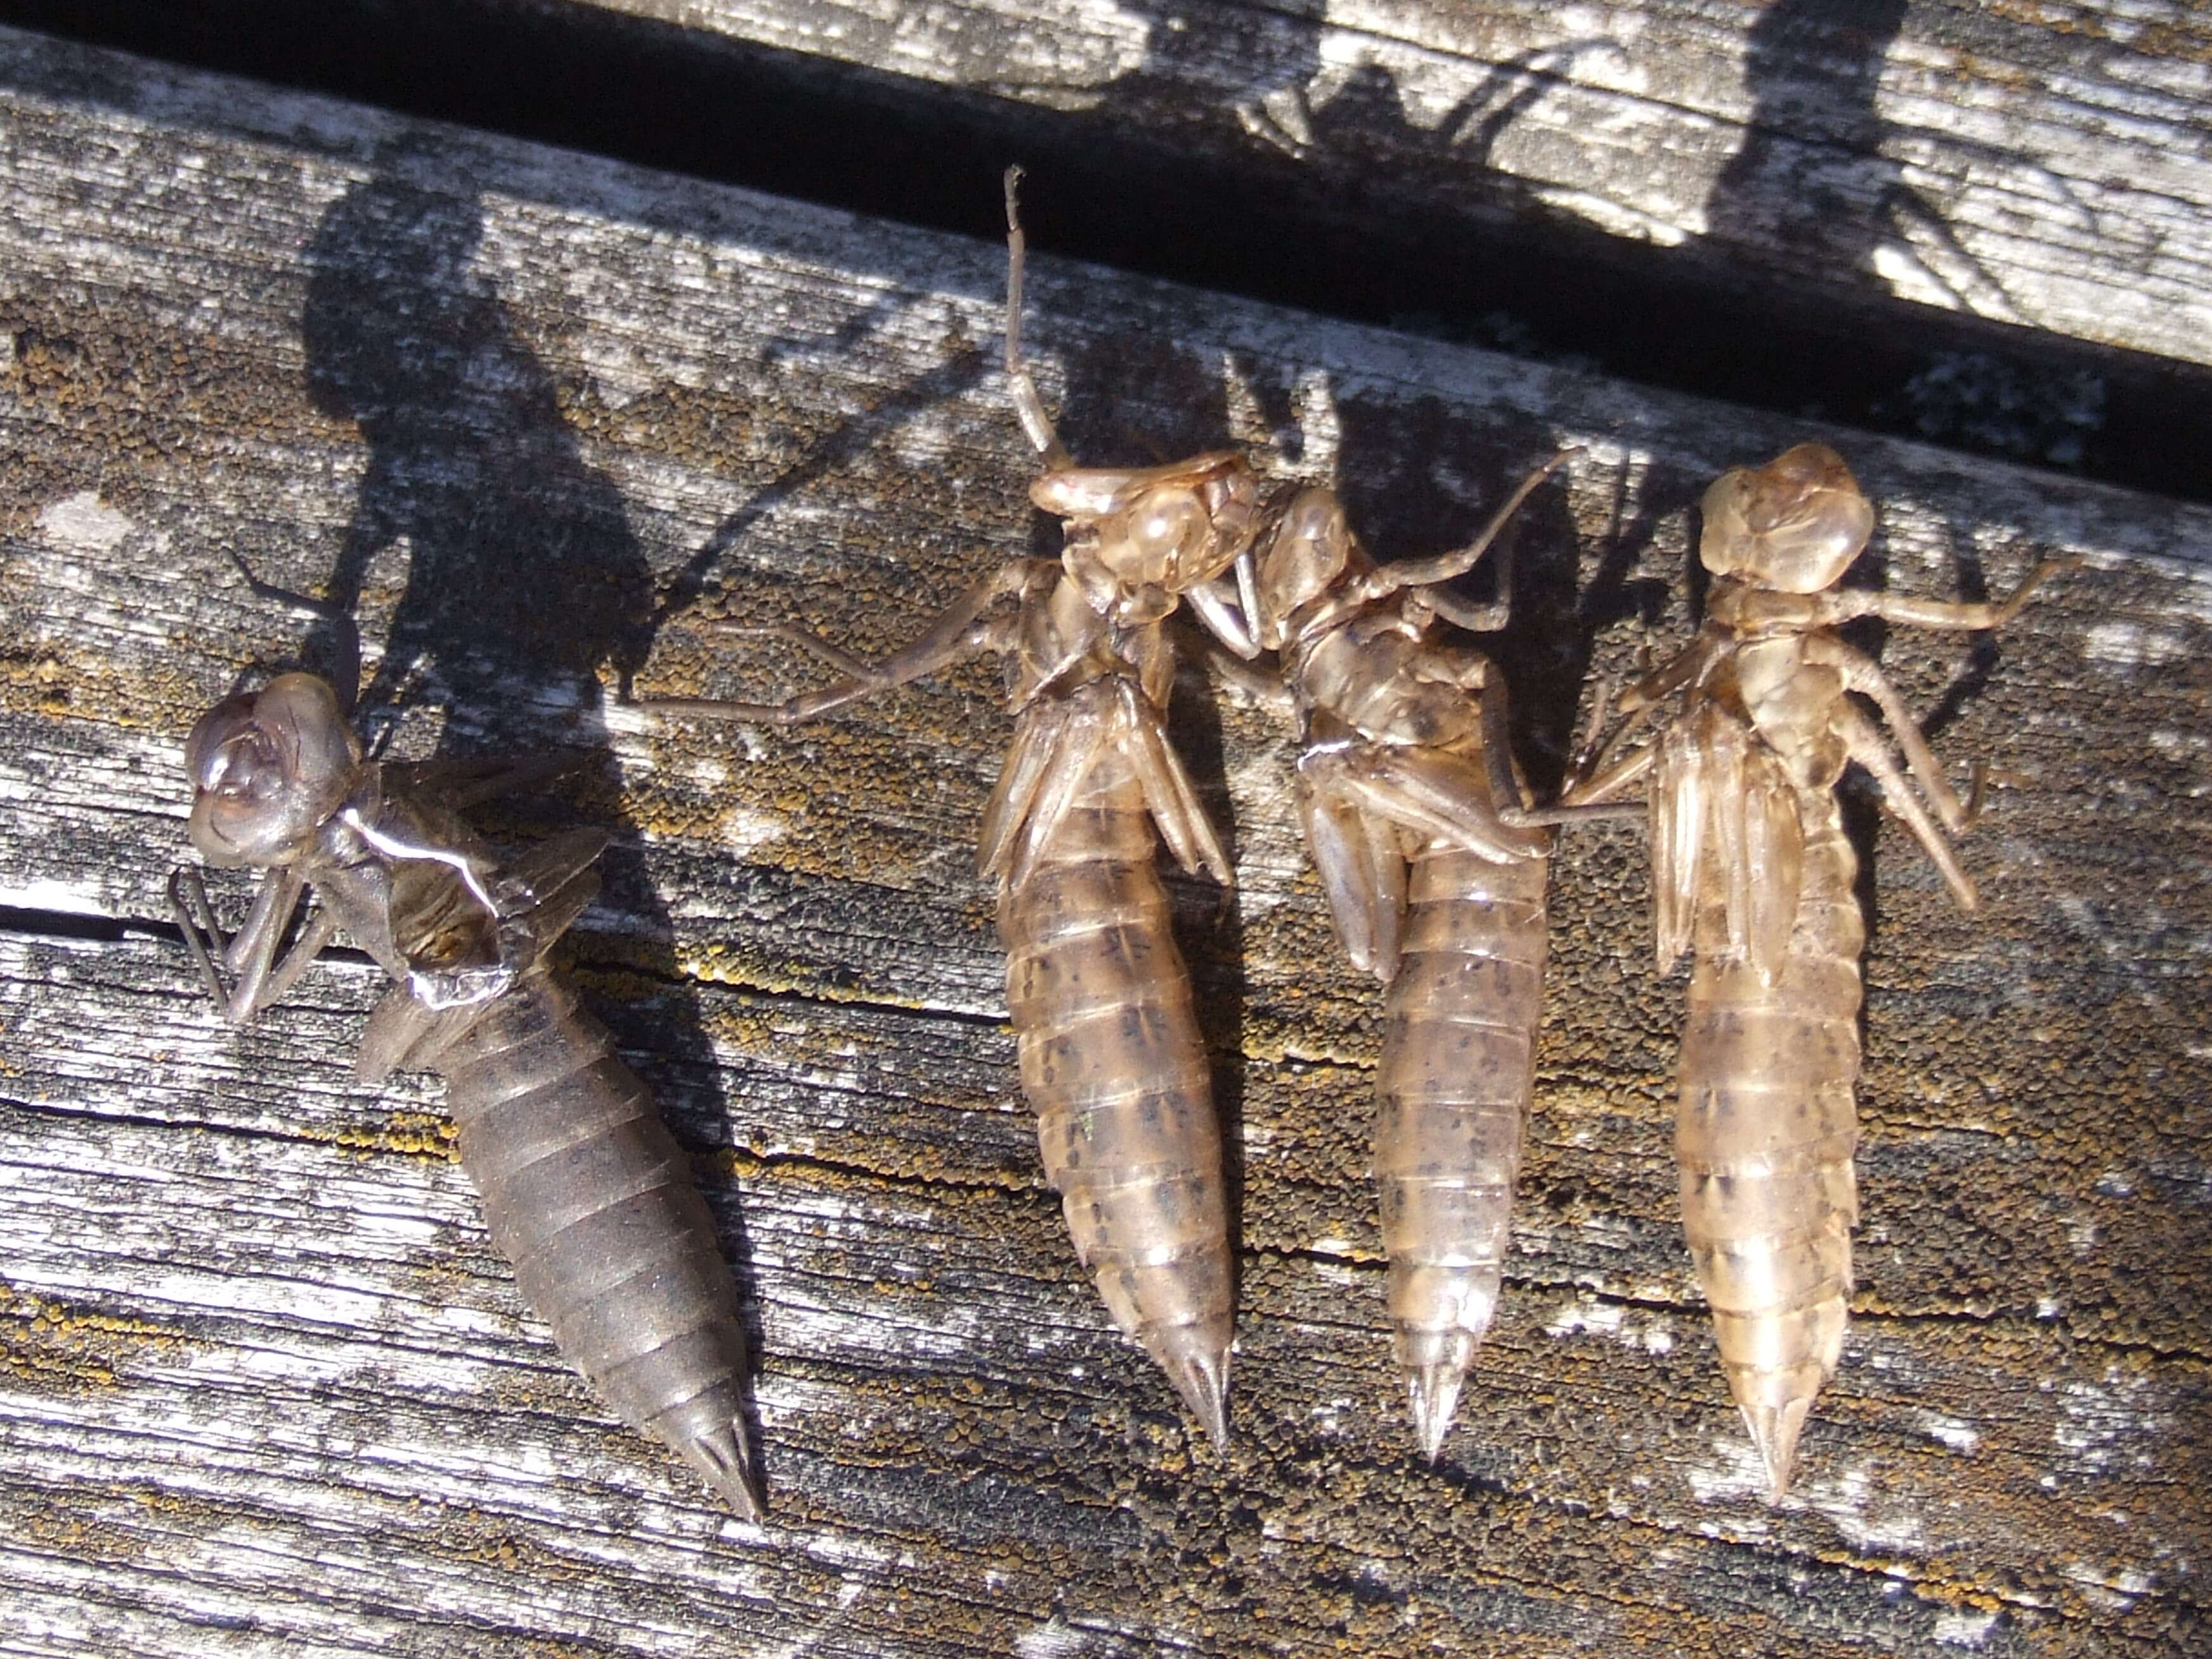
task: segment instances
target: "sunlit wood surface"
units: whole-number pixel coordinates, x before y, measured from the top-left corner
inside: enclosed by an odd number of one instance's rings
[[[1188,674],[1176,734],[1235,843],[1239,892],[1178,890],[1241,1170],[1240,1336],[1228,1457],[1199,1444],[1158,1374],[1111,1331],[1039,1177],[971,836],[1008,732],[984,664],[792,732],[648,721],[617,692],[769,691],[817,670],[698,628],[701,615],[804,623],[863,653],[896,644],[994,558],[1052,548],[998,371],[1002,251],[9,34],[0,40],[0,1655],[782,1655],[2191,1653],[2206,1646],[2208,1113],[2207,512],[1036,259],[1028,337],[1072,444],[1097,459],[1249,442],[1281,474],[1334,480],[1386,557],[1455,545],[1515,477],[1564,441],[1587,446],[1521,526],[1521,607],[1504,643],[1532,777],[1556,781],[1584,681],[1686,635],[1691,511],[1712,475],[1811,435],[1838,441],[1882,513],[1863,580],[1946,598],[2003,590],[2053,551],[2087,562],[1996,642],[1890,630],[1880,653],[1955,769],[1985,759],[1995,793],[1965,853],[1987,908],[1961,916],[1903,834],[1856,807],[1872,864],[1858,1293],[1842,1372],[1823,1397],[1789,1502],[1766,1504],[1678,1237],[1670,1146],[1676,981],[1652,973],[1638,829],[1576,833],[1556,864],[1547,1026],[1506,1301],[1438,1465],[1417,1460],[1387,1346],[1364,1139],[1379,994],[1342,965],[1298,844],[1276,717]],[[518,1303],[421,1079],[365,1091],[348,1072],[378,976],[340,957],[246,1033],[224,1026],[166,933],[161,882],[183,848],[182,734],[239,678],[313,651],[306,623],[247,592],[230,560],[355,605],[372,646],[372,723],[398,753],[581,746],[597,757],[565,794],[490,819],[510,839],[583,819],[613,830],[607,896],[580,930],[578,977],[692,1148],[759,1322],[759,1420],[774,1520],[748,1528],[599,1407]]]
[[[2185,0],[1590,0],[1568,6],[1533,0],[1222,0],[1200,6],[1152,0],[556,0],[609,9],[744,48],[832,61],[972,107],[1052,112],[1070,131],[1141,137],[1204,164],[1270,169],[1283,190],[1334,204],[1350,221],[1418,210],[1500,228],[1536,219],[1650,254],[1641,269],[1789,284],[1811,301],[1845,309],[1893,298],[2197,364],[2212,362],[2212,167],[2202,112],[2212,88],[2212,18]]]

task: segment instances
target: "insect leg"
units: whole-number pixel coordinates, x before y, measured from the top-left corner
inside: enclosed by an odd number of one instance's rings
[[[1422,599],[1433,611],[1473,634],[1502,631],[1510,623],[1513,598],[1513,580],[1516,561],[1516,544],[1510,540],[1499,551],[1497,561],[1497,592],[1492,601],[1479,606],[1459,600],[1443,586],[1432,586],[1422,590]]]
[[[1060,441],[1021,355],[1019,335],[1025,240],[1018,214],[1018,185],[1024,169],[1013,165],[1003,175],[1009,252],[1006,340],[1006,367],[1016,412],[1026,435],[1048,470],[1057,471],[1073,466],[1073,458]]]
[[[1550,837],[1541,830],[1522,827],[1508,821],[1496,809],[1485,774],[1468,759],[1417,750],[1364,745],[1344,755],[1341,787],[1348,800],[1412,830],[1495,860],[1544,857],[1549,851]]]
[[[1960,866],[1948,840],[1916,795],[1879,731],[1855,706],[1841,702],[1834,718],[1848,753],[1874,776],[1887,803],[1912,833],[1944,878],[1960,908],[1970,913],[1978,908],[1978,897],[1974,884]]]
[[[1648,744],[1617,759],[1595,774],[1573,778],[1560,797],[1563,804],[1574,805],[1603,801],[1642,781],[1651,770],[1658,757],[1657,745]],[[1616,739],[1626,733],[1616,733]]]
[[[185,866],[172,872],[167,888],[172,914],[218,1008],[232,1023],[243,1025],[282,998],[329,942],[337,927],[335,918],[320,910],[312,915],[293,947],[280,957],[280,947],[305,888],[304,881],[289,869],[270,872],[264,880],[247,917],[237,933],[226,940],[198,869]]]
[[[1967,811],[1944,775],[1942,766],[1925,740],[1915,714],[1875,663],[1839,640],[1815,635],[1806,641],[1807,659],[1839,670],[1846,688],[1869,696],[1876,703],[1908,765],[1947,830],[1953,835],[1963,834],[1970,821]]]
[[[1620,694],[1615,708],[1624,719],[1602,744],[1586,744],[1570,766],[1562,801],[1597,801],[1636,781],[1650,767],[1651,751],[1647,748],[1640,763],[1633,753],[1625,762],[1616,759],[1626,743],[1656,704],[1668,696],[1703,680],[1729,652],[1731,644],[1725,635],[1710,629],[1702,631],[1668,663],[1633,683]]]
[[[2008,598],[1999,603],[1961,603],[1927,599],[1863,590],[1844,590],[1826,596],[1822,620],[1827,626],[1867,614],[1914,626],[1976,631],[1993,629],[2010,623],[2037,589],[2051,577],[2081,568],[2081,558],[2067,556],[2040,562]]]
[[[1157,714],[1146,706],[1139,706],[1135,688],[1121,680],[1123,726],[1132,740],[1122,746],[1142,788],[1146,805],[1174,856],[1188,873],[1204,867],[1224,890],[1235,886],[1234,870],[1177,755],[1164,737]]]
[[[1503,680],[1493,677],[1480,690],[1479,702],[1485,766],[1498,822],[1515,828],[1631,819],[1643,815],[1644,807],[1638,803],[1554,805],[1540,808],[1528,805],[1522,783],[1512,765],[1508,701]]]
[[[1353,965],[1389,983],[1396,972],[1407,896],[1407,862],[1395,826],[1362,811],[1342,788],[1343,747],[1316,744],[1300,755],[1297,763],[1297,797],[1307,842],[1340,939]]]
[[[283,605],[299,613],[328,624],[331,628],[338,657],[329,681],[337,697],[341,713],[351,718],[360,693],[362,653],[358,626],[346,611],[334,604],[267,583],[258,578],[241,556],[233,550],[233,561],[256,597]]]
[[[794,643],[844,669],[844,678],[829,686],[773,704],[710,698],[648,698],[635,700],[633,706],[662,714],[787,726],[804,723],[853,701],[920,679],[957,660],[984,651],[1006,648],[1005,630],[985,614],[1000,599],[1026,592],[1040,567],[1036,561],[1014,559],[970,586],[921,637],[877,664],[869,664],[817,637],[788,624],[738,630],[770,634]]]
[[[214,1001],[227,1017],[231,1013],[231,996],[216,960],[225,954],[225,945],[198,872],[187,866],[173,868],[167,881],[167,896],[174,921]]]
[[[874,672],[873,665],[865,659],[794,624],[782,623],[753,625],[716,621],[708,624],[710,631],[735,637],[775,639],[792,644],[822,660],[848,678],[865,679]]]
[[[1262,648],[1256,631],[1259,610],[1251,573],[1249,550],[1239,556],[1234,567],[1237,579],[1234,584],[1218,578],[1188,588],[1183,595],[1204,625],[1203,632],[1218,650],[1224,650],[1246,663],[1257,656]]]
[[[1404,587],[1431,586],[1453,580],[1474,568],[1517,509],[1540,483],[1581,451],[1578,446],[1562,450],[1528,475],[1492,515],[1471,543],[1462,549],[1425,560],[1402,562],[1378,570],[1364,580],[1364,598],[1380,598]]]
[[[1180,612],[1166,624],[1173,633],[1180,656],[1202,664],[1217,679],[1246,701],[1286,718],[1295,714],[1295,698],[1279,674],[1246,661],[1206,628],[1196,625]]]

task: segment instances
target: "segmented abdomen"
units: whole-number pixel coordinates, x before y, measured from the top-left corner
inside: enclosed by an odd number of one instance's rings
[[[1723,1365],[1778,1492],[1784,1486],[1810,1401],[1838,1364],[1851,1283],[1850,1231],[1856,1218],[1854,1158],[1863,921],[1855,890],[1856,865],[1832,792],[1796,791],[1804,842],[1797,914],[1779,975],[1767,985],[1747,963],[1715,947],[1727,936],[1719,894],[1700,896],[1696,959],[1680,1053],[1677,1146],[1686,1233],[1714,1320]]]
[[[746,1353],[734,1290],[708,1208],[693,1185],[688,1158],[668,1133],[641,1082],[614,1056],[607,1032],[542,969],[532,969],[432,1061],[446,1079],[464,1166],[480,1191],[493,1243],[513,1264],[526,1301],[551,1328],[559,1347],[623,1419],[666,1442],[744,1516],[757,1512],[748,1480],[742,1405]]]
[[[1117,1324],[1154,1357],[1218,1442],[1224,1436],[1225,1395],[1232,1325],[1231,1273],[1220,1140],[1188,975],[1171,933],[1170,904],[1154,866],[1155,841],[1141,790],[1127,762],[1110,746],[1103,749],[1027,876],[1005,891],[999,912],[1024,1087],[1036,1114],[1046,1176],[1060,1193],[1073,1239]]]
[[[1546,951],[1546,859],[1501,861],[1433,844],[1413,860],[1399,964],[1386,996],[1386,1030],[1378,1075],[1375,1156],[1395,1350],[1409,1381],[1418,1432],[1432,1458],[1449,1423],[1461,1382],[1498,1302],[1530,1095]]]

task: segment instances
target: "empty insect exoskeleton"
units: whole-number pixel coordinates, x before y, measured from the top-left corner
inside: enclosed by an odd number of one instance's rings
[[[1863,766],[1968,911],[1978,900],[1945,834],[1962,834],[1973,815],[1947,782],[1913,716],[1876,665],[1833,631],[1857,616],[1928,627],[1989,630],[2008,622],[2045,577],[2071,562],[2046,561],[2003,604],[1950,604],[1837,586],[1872,533],[1875,513],[1838,456],[1808,443],[1760,468],[1730,471],[1706,492],[1699,556],[1712,577],[1703,629],[1683,652],[1623,695],[1621,727],[1577,765],[1568,799],[1602,801],[1648,775],[1657,958],[1663,971],[1689,948],[1694,961],[1680,1056],[1677,1147],[1686,1234],[1714,1321],[1723,1363],[1778,1499],[1788,1486],[1796,1445],[1814,1398],[1837,1367],[1850,1291],[1863,918],[1855,889],[1857,865],[1833,792],[1849,761]],[[1656,704],[1679,691],[1683,706],[1656,738],[1623,752],[1626,741]],[[1872,699],[1903,753],[1905,767],[1851,694]]]
[[[1041,1152],[1078,1249],[1118,1326],[1153,1356],[1217,1443],[1223,1440],[1232,1316],[1231,1268],[1219,1135],[1188,975],[1172,935],[1170,903],[1155,867],[1155,824],[1186,870],[1231,879],[1226,858],[1163,730],[1174,661],[1158,623],[1131,623],[1092,608],[1073,580],[1044,561],[1017,560],[974,586],[922,639],[879,665],[865,665],[793,629],[771,631],[835,661],[847,678],[777,706],[701,699],[652,699],[641,706],[666,713],[796,725],[979,652],[1004,653],[1014,742],[981,819],[979,867],[1000,885],[999,916],[1024,1091],[1038,1115]]]
[[[1435,635],[1439,608],[1476,632],[1502,627],[1511,599],[1507,579],[1493,607],[1465,611],[1439,586],[1472,568],[1528,493],[1568,458],[1563,453],[1529,477],[1466,550],[1379,568],[1353,537],[1338,498],[1327,489],[1306,488],[1274,507],[1237,571],[1239,592],[1212,592],[1198,611],[1222,642],[1242,657],[1275,650],[1300,721],[1297,796],[1308,842],[1347,955],[1387,986],[1374,1146],[1395,1350],[1407,1379],[1417,1437],[1433,1460],[1450,1425],[1466,1372],[1496,1310],[1533,1086],[1546,949],[1546,884],[1553,823],[1618,813],[1612,808],[1532,810],[1510,753],[1504,686],[1489,659]]]
[[[226,940],[195,868],[171,876],[172,909],[219,1007],[239,1024],[276,1002],[340,928],[398,982],[374,1012],[356,1071],[368,1083],[404,1066],[441,1073],[465,1168],[482,1194],[492,1241],[514,1266],[526,1302],[551,1328],[559,1347],[624,1419],[674,1448],[740,1517],[762,1514],[745,1423],[746,1351],[734,1287],[708,1211],[642,1084],[615,1057],[610,1036],[551,975],[544,954],[594,897],[603,833],[583,830],[552,838],[504,865],[460,823],[457,811],[550,769],[369,762],[348,723],[359,659],[350,621],[329,607],[252,581],[255,590],[330,621],[349,659],[343,696],[320,677],[293,672],[216,704],[196,725],[186,744],[192,846],[209,864],[264,872],[246,921]],[[308,891],[316,902],[288,951],[283,942]]]
[[[1061,561],[1014,559],[972,586],[920,640],[879,664],[866,664],[795,628],[737,628],[730,632],[781,637],[825,659],[845,678],[777,705],[702,699],[647,699],[641,706],[664,712],[793,726],[986,651],[1004,655],[1014,741],[981,819],[979,867],[999,884],[999,918],[1024,1092],[1038,1115],[1041,1154],[1078,1249],[1117,1325],[1151,1353],[1217,1443],[1224,1442],[1234,1287],[1220,1139],[1188,973],[1172,935],[1170,904],[1156,868],[1155,827],[1185,871],[1232,883],[1226,856],[1164,732],[1175,659],[1161,625],[1182,590],[1217,574],[1236,554],[1203,533],[1209,513],[1251,483],[1238,456],[1175,470],[1171,489],[1147,489],[1150,475],[1073,469],[1018,363],[1019,241],[1016,240],[1007,351],[1018,410],[1050,467],[1030,494],[1047,510],[1074,515]]]
[[[1510,756],[1504,688],[1488,659],[1434,638],[1430,627],[1439,611],[1477,630],[1503,626],[1510,586],[1486,612],[1463,611],[1441,586],[1473,568],[1516,507],[1567,456],[1559,456],[1528,478],[1469,547],[1437,558],[1378,570],[1352,536],[1336,496],[1326,489],[1263,483],[1246,456],[1218,451],[1150,469],[1109,470],[1073,467],[1019,358],[1018,330],[1022,244],[1010,177],[1008,374],[1024,428],[1048,468],[1031,489],[1034,501],[1066,520],[1068,571],[1106,594],[1131,585],[1153,593],[1163,614],[1182,599],[1219,643],[1246,660],[1273,649],[1302,728],[1297,792],[1308,839],[1348,954],[1388,985],[1374,1154],[1389,1273],[1389,1308],[1420,1443],[1433,1458],[1449,1427],[1466,1370],[1495,1309],[1532,1085],[1544,957],[1548,823],[1619,812],[1613,808],[1531,810]]]

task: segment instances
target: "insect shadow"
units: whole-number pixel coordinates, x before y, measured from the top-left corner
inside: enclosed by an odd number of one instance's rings
[[[362,731],[380,746],[404,709],[434,709],[444,717],[435,757],[527,755],[553,748],[584,750],[556,802],[524,803],[484,820],[494,838],[528,839],[581,820],[610,829],[598,915],[619,920],[587,936],[585,957],[642,975],[655,990],[643,1000],[591,1001],[664,1108],[678,1138],[694,1148],[731,1144],[730,1109],[696,999],[676,965],[671,921],[646,869],[607,730],[602,669],[627,680],[650,644],[653,594],[648,565],[613,481],[587,461],[561,409],[556,377],[531,347],[490,277],[475,261],[485,232],[483,209],[471,189],[401,142],[379,153],[377,171],[327,209],[312,241],[302,327],[310,393],[321,412],[355,422],[369,447],[352,518],[326,587],[331,604],[356,615],[374,561],[404,547],[407,572],[380,662],[361,697]],[[763,1352],[750,1239],[729,1181],[702,1180],[737,1286],[751,1355]],[[327,657],[332,641],[319,629],[303,654]]]

